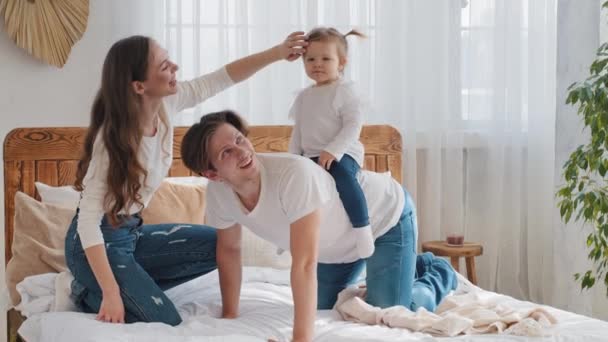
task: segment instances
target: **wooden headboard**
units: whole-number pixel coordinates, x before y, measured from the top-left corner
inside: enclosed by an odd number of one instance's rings
[[[6,137],[4,142],[5,218],[5,263],[10,260],[13,235],[14,207],[15,192],[20,191],[39,199],[34,183],[38,181],[54,186],[72,185],[75,180],[76,169],[87,128],[72,127],[70,128],[20,128],[12,130]],[[365,168],[379,172],[390,171],[395,179],[401,183],[402,167],[402,142],[400,133],[393,127],[385,125],[370,125],[363,128],[361,138],[366,150],[365,161]],[[289,138],[291,133],[291,126],[251,126],[249,136],[257,152],[282,152],[287,151]],[[188,127],[176,127],[174,137],[174,160],[168,176],[191,176],[191,172],[184,166],[180,158],[180,147],[182,138]]]

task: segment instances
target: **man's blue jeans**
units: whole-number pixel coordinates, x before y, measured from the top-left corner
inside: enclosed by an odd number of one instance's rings
[[[118,283],[125,310],[125,319],[126,323],[137,322],[160,322],[175,326],[183,322],[172,302],[166,296],[163,291],[216,269],[216,233],[214,229],[204,226],[183,224],[142,225],[141,217],[137,214],[125,218],[122,224],[117,228],[112,228],[105,216],[102,220],[101,225],[107,255],[114,275]],[[66,236],[65,250],[67,265],[75,279],[72,284],[72,296],[75,302],[84,312],[95,313],[99,311],[102,299],[102,293],[84,253],[77,230],[77,214],[73,219]]]
[[[419,307],[423,307],[432,312],[446,295],[457,286],[457,280],[455,272],[451,266],[446,260],[435,257],[432,253],[416,254],[417,238],[417,227],[415,207],[409,194],[405,191],[406,199],[404,208],[398,223],[383,235],[375,239],[375,253],[366,260],[361,259],[352,263],[338,264],[318,264],[317,272],[318,280],[318,309],[331,309],[335,303],[339,292],[349,285],[354,284],[362,270],[367,266],[367,287],[366,302],[374,306],[384,308],[396,305],[402,305],[414,311]]]

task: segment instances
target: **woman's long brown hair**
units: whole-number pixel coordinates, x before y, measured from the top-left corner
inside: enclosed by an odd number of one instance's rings
[[[83,191],[83,182],[91,160],[95,141],[98,136],[105,146],[109,159],[107,178],[107,190],[104,200],[104,209],[113,226],[117,226],[120,222],[118,215],[122,209],[129,208],[134,204],[142,205],[141,198],[139,192],[147,177],[147,172],[140,162],[137,155],[142,137],[139,95],[134,92],[132,81],[145,81],[147,73],[151,39],[143,36],[132,36],[116,42],[110,49],[105,59],[103,67],[101,85],[93,103],[91,114],[91,122],[86,136],[83,155],[78,165],[75,187],[78,191]]]

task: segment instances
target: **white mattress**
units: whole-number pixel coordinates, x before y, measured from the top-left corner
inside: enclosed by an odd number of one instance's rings
[[[211,341],[266,341],[270,338],[280,341],[288,341],[291,335],[293,311],[288,271],[254,267],[244,269],[239,318],[233,320],[219,319],[221,304],[217,273],[214,272],[167,291],[167,295],[173,300],[184,320],[177,328],[157,323],[113,324],[95,321],[94,315],[75,312],[45,312],[34,314],[25,321],[18,332],[29,342],[44,341]],[[424,334],[378,326],[370,326],[343,321],[336,311],[319,311],[315,326],[315,341],[384,341],[388,340],[411,341],[544,341],[608,341],[608,322],[598,320],[552,308],[545,307],[560,321],[548,332],[549,336],[542,338],[523,337],[507,335],[477,335],[448,338],[437,338]],[[23,306],[28,312],[45,311],[55,299],[55,282],[52,275],[39,276],[36,289]],[[519,308],[532,308],[535,304],[516,300],[503,295],[504,302]],[[40,286],[40,282],[49,282],[47,294]]]

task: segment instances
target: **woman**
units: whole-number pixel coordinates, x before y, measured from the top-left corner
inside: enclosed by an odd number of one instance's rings
[[[169,59],[167,52],[156,42],[148,37],[134,36],[120,40],[111,47],[104,61],[101,86],[92,107],[91,122],[85,141],[83,157],[79,163],[75,187],[82,192],[78,210],[67,232],[65,249],[67,264],[75,279],[72,285],[72,294],[77,304],[86,312],[97,313],[97,319],[107,322],[161,322],[172,325],[180,324],[181,319],[174,305],[164,294],[164,290],[211,271],[216,267],[215,247],[216,235],[214,230],[207,227],[187,225],[145,225],[138,213],[146,206],[171,166],[173,146],[173,130],[169,117],[186,108],[194,106],[237,82],[244,80],[271,63],[283,59],[293,61],[303,53],[305,43],[301,32],[294,32],[282,43],[272,48],[230,63],[216,71],[187,82],[176,82],[178,66]]]
[[[414,310],[421,306],[432,312],[446,294],[457,286],[456,274],[448,262],[430,254],[416,255],[417,224],[413,201],[407,192],[389,175],[365,171],[361,172],[361,185],[367,200],[375,250],[370,258],[361,259],[357,250],[357,235],[353,230],[331,175],[310,159],[292,154],[257,154],[247,137],[247,126],[238,115],[228,110],[203,116],[199,122],[191,127],[182,140],[181,153],[185,166],[208,178],[206,219],[209,225],[218,229],[217,257],[224,317],[237,317],[241,278],[240,243],[242,224],[258,235],[292,254],[291,281],[295,309],[293,341],[308,341],[312,339],[316,309],[331,309],[335,303],[339,292],[355,281],[363,268],[367,267],[367,290],[366,301],[372,305],[382,307],[402,305]]]

